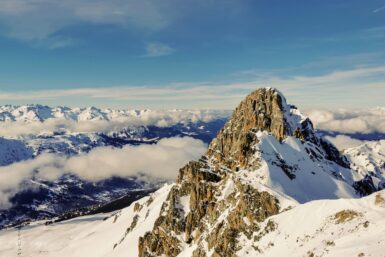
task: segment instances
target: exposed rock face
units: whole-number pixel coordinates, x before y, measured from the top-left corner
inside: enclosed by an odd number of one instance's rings
[[[181,169],[177,182],[170,192],[167,200],[162,207],[161,214],[155,223],[153,231],[146,233],[139,243],[139,257],[160,256],[177,256],[183,248],[193,242],[201,246],[193,252],[193,257],[206,257],[206,252],[199,249],[207,248],[213,250],[212,256],[218,257],[223,256],[237,256],[235,252],[239,249],[238,236],[244,234],[251,238],[253,234],[261,229],[258,223],[279,212],[279,202],[275,197],[266,192],[260,192],[251,186],[240,182],[234,178],[231,171],[218,171],[219,175],[208,170],[207,162],[204,158],[197,162],[191,162]],[[230,183],[234,188],[231,193],[225,196],[220,193]],[[225,211],[229,211],[225,217],[220,217]],[[183,209],[188,206],[188,212]]]
[[[358,191],[361,196],[364,196],[380,190],[385,189],[385,140],[367,142],[359,146],[347,149],[343,153],[349,161],[351,170],[355,173],[361,175],[362,179],[354,183],[354,188]]]
[[[354,183],[353,186],[356,190],[361,196],[365,196],[373,193],[377,191],[377,190],[373,182],[372,176],[366,175],[363,179]]]
[[[277,90],[269,88],[262,88],[248,95],[235,110],[230,120],[211,143],[207,153],[198,161],[191,162],[181,169],[176,183],[171,190],[152,231],[145,234],[139,241],[139,257],[146,257],[163,255],[173,257],[192,245],[199,246],[192,250],[192,257],[209,257],[206,252],[211,252],[211,257],[236,257],[241,245],[238,240],[242,236],[255,241],[255,249],[258,249],[258,239],[261,235],[274,229],[274,223],[262,229],[259,224],[270,216],[279,213],[282,208],[277,197],[266,191],[256,188],[254,183],[245,181],[238,173],[239,170],[257,170],[261,164],[255,153],[258,142],[257,131],[263,131],[271,133],[280,142],[288,136],[293,136],[303,141],[307,141],[319,147],[318,153],[310,150],[307,154],[315,159],[329,159],[336,162],[343,162],[337,150],[330,144],[315,135],[311,121],[299,113],[295,107],[287,104],[284,98]],[[278,165],[291,180],[295,178],[295,167],[287,167],[283,159]]]
[[[282,140],[287,134],[293,134],[285,119],[284,113],[283,98],[277,91],[263,88],[252,93],[246,97],[234,111],[230,120],[219,133],[217,137],[212,142],[209,147],[208,154],[209,157],[213,156],[220,163],[225,164],[229,169],[246,168],[255,164],[249,162],[250,158],[253,153],[251,147],[257,142],[253,132],[258,130],[271,132],[277,139]]]
[[[234,111],[230,120],[219,133],[215,139],[211,142],[207,155],[213,158],[218,162],[233,170],[255,167],[259,164],[250,162],[253,153],[252,146],[256,144],[257,140],[255,136],[255,131],[265,131],[269,132],[276,138],[281,141],[288,136],[294,136],[302,140],[311,142],[318,146],[325,151],[327,159],[336,162],[344,167],[349,167],[347,161],[341,156],[336,148],[325,140],[316,136],[314,131],[312,122],[307,118],[301,115],[298,111],[295,106],[288,105],[284,97],[278,90],[271,88],[262,88],[253,92],[246,97]]]

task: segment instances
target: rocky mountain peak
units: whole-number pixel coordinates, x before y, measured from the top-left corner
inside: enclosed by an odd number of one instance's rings
[[[139,240],[139,257],[159,256],[178,256],[184,251],[193,257],[236,257],[242,245],[239,239],[249,240],[258,252],[258,239],[276,228],[274,223],[261,224],[269,217],[285,210],[288,206],[315,199],[346,197],[354,197],[353,188],[344,181],[343,171],[348,175],[348,170],[336,164],[343,161],[334,146],[316,135],[310,120],[305,117],[293,106],[287,104],[285,98],[278,90],[271,88],[261,88],[249,94],[234,111],[230,119],[209,146],[208,152],[198,161],[192,161],[180,169],[177,181],[171,188],[151,231],[144,234]]]
[[[264,130],[272,133],[277,139],[282,140],[289,132],[289,130],[285,120],[285,108],[287,107],[286,100],[279,91],[273,88],[261,88],[249,94],[239,105],[235,110],[229,123],[224,129],[227,131],[241,131],[242,133],[246,133],[253,129]]]
[[[268,87],[258,89],[247,96],[234,111],[231,118],[210,145],[208,152],[208,156],[214,158],[218,163],[225,164],[228,168],[233,169],[248,168],[254,164],[248,162],[253,154],[252,146],[258,143],[255,133],[258,131],[265,131],[272,134],[277,140],[281,141],[288,136],[294,136],[304,140],[308,140],[318,144],[319,143],[315,135],[311,121],[300,113],[295,106],[288,105],[285,98],[277,89]]]

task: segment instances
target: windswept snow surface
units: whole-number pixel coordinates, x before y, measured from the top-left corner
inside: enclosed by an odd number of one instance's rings
[[[357,197],[351,185],[353,181],[350,170],[342,167],[333,162],[326,160],[322,155],[316,156],[306,153],[311,151],[315,153],[322,151],[313,144],[309,142],[302,143],[299,139],[292,137],[287,137],[284,141],[280,142],[274,137],[265,132],[258,132],[257,136],[260,142],[256,146],[256,158],[261,159],[261,166],[253,175],[259,182],[276,191],[291,197],[301,203],[319,199],[327,199],[348,198]]]
[[[20,235],[22,256],[53,257],[133,257],[138,255],[138,239],[147,231],[151,230],[172,185],[166,185],[151,195],[136,202],[143,207],[138,211],[134,211],[134,204],[117,212],[89,216],[85,216],[62,222],[49,225],[45,225],[44,222],[36,222],[21,228]],[[8,257],[17,256],[18,244],[18,233],[17,229],[13,228],[0,231],[0,256]],[[129,227],[133,228],[127,233]]]
[[[270,223],[268,232],[264,231],[263,236],[257,240],[249,240],[243,237],[244,247],[238,252],[238,256],[262,256],[267,257],[288,256],[297,257],[301,256],[346,257],[360,256],[385,257],[385,190],[379,192],[363,198],[355,199],[319,200],[296,206],[292,209],[271,217],[265,221],[263,227]]]
[[[355,199],[320,200],[293,206],[287,210],[271,217],[261,224],[261,229],[270,224],[270,230],[263,229],[254,239],[240,238],[244,247],[238,251],[237,255],[241,257],[252,256],[290,256],[294,257],[305,256],[341,257],[360,256],[383,257],[385,252],[385,190],[363,198]],[[138,238],[151,230],[172,185],[166,185],[152,195],[136,201],[142,207],[135,209],[135,204],[118,212],[82,217],[45,226],[43,222],[38,222],[22,227],[20,235],[22,252],[29,256],[54,257],[128,257],[138,256]],[[17,256],[18,231],[14,229],[0,230],[0,250],[1,256]],[[180,253],[179,257],[189,257],[195,248],[194,245]]]
[[[13,163],[31,158],[33,154],[32,150],[27,147],[22,141],[9,139],[5,139],[0,137],[0,166],[5,166]]]
[[[372,175],[374,185],[378,188],[385,188],[385,140],[378,141],[372,142],[367,142],[357,147],[347,149],[343,152],[350,162],[350,166],[356,176],[364,177],[366,175]]]

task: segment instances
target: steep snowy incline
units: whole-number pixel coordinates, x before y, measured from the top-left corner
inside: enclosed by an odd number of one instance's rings
[[[302,257],[307,256],[340,257],[362,256],[383,257],[385,250],[385,219],[385,190],[360,199],[346,199],[313,201],[308,203],[289,208],[276,215],[270,217],[260,224],[261,229],[249,238],[243,237],[238,239],[242,246],[235,254],[240,257],[257,256],[271,257],[280,256]],[[134,257],[138,256],[137,244],[140,236],[151,230],[171,187],[167,185],[151,196],[141,199],[129,207],[117,212],[83,217],[63,222],[45,225],[41,222],[28,225],[22,228],[20,232],[20,238],[22,254],[41,257],[108,257]],[[16,256],[18,247],[18,233],[17,229],[0,230],[0,256]],[[177,257],[191,257],[193,252],[198,246],[193,244],[180,253]]]
[[[248,171],[251,176],[251,171],[257,174],[259,182],[267,186],[277,192],[280,192],[293,198],[302,203],[307,202],[312,200],[323,199],[350,198],[355,196],[355,191],[350,185],[354,182],[350,170],[340,166],[334,162],[327,160],[321,153],[317,146],[310,142],[302,142],[297,138],[289,136],[280,142],[274,137],[264,132],[257,132],[257,139],[259,142],[255,147],[255,157],[259,162],[261,167],[256,170]]]
[[[92,257],[133,257],[138,255],[138,241],[140,236],[142,236],[151,229],[160,212],[161,207],[166,198],[171,186],[166,185],[153,194],[138,201],[129,207],[116,212],[82,217],[62,222],[45,225],[43,221],[33,223],[22,228],[20,232],[20,239],[22,252],[22,256],[51,257],[83,257],[87,256]],[[18,247],[18,232],[16,228],[0,230],[0,256],[16,256]]]
[[[231,118],[210,145],[207,153],[198,161],[192,161],[181,169],[176,183],[171,189],[152,231],[144,235],[139,242],[139,257],[154,256],[169,256],[174,257],[187,251],[193,257],[221,256],[238,256],[236,252],[245,245],[239,238],[247,238],[250,242],[264,228],[260,225],[268,218],[298,204],[320,199],[358,198],[352,185],[353,181],[348,164],[335,147],[315,134],[310,120],[302,116],[296,108],[287,104],[284,97],[275,89],[263,88],[249,94],[235,110]]]
[[[27,147],[22,141],[17,140],[5,139],[0,137],[0,166],[5,166],[13,163],[31,158],[33,154],[32,150]]]
[[[361,256],[383,257],[385,253],[385,190],[360,199],[346,199],[313,201],[296,207],[292,209],[271,217],[264,221],[261,225],[264,229],[255,235],[252,241],[244,237],[239,239],[240,243],[243,247],[237,252],[237,256],[262,256],[266,257],[287,256],[297,257],[301,256],[343,257]]]
[[[354,180],[346,160],[333,145],[322,138],[317,136],[310,120],[301,114],[294,106],[287,104],[285,98],[278,90],[270,88],[257,90],[246,97],[235,110],[231,118],[210,145],[207,156],[214,165],[219,167],[223,166],[233,171],[246,170],[254,171],[254,176],[259,178],[259,182],[268,186],[277,191],[290,196],[300,202],[304,202],[317,199],[327,199],[345,197],[355,197],[355,191],[352,187]]]
[[[347,149],[342,153],[346,156],[350,163],[350,167],[353,171],[352,173],[356,178],[356,180],[363,179],[367,180],[367,185],[370,186],[371,185],[375,187],[375,190],[380,190],[385,188],[385,140],[381,140],[379,141],[371,142],[367,142],[357,147]]]

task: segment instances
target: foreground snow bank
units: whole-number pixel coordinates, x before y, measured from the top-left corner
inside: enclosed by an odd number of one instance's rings
[[[136,202],[129,207],[113,213],[85,216],[62,222],[44,226],[44,222],[39,222],[28,225],[22,228],[20,232],[21,250],[23,255],[42,257],[82,257],[86,256],[93,257],[101,257],[112,256],[117,257],[138,256],[138,239],[147,231],[151,230],[156,219],[159,215],[162,204],[166,199],[171,185],[166,185],[151,195]],[[17,229],[9,229],[0,231],[0,256],[17,256],[18,246],[18,233]]]
[[[292,209],[271,217],[264,222],[268,229],[263,231],[261,238],[258,237],[251,241],[243,237],[245,247],[238,252],[238,256],[314,256],[343,257],[364,256],[381,257],[385,256],[385,190],[360,199],[350,199],[324,200],[312,201],[305,204],[299,205]]]
[[[240,238],[244,246],[238,253],[239,256],[362,256],[383,257],[385,250],[385,190],[367,197],[358,199],[345,199],[312,201],[292,208],[268,219],[260,226],[266,228],[256,237],[251,240],[246,238]],[[131,206],[114,213],[86,216],[46,226],[43,222],[28,225],[21,229],[21,251],[31,256],[80,257],[109,257],[134,257],[138,255],[138,238],[151,230],[172,185],[166,185],[155,193],[136,202]],[[0,256],[16,256],[18,247],[18,231],[14,229],[0,231]],[[185,249],[180,256],[189,256],[189,249]]]

